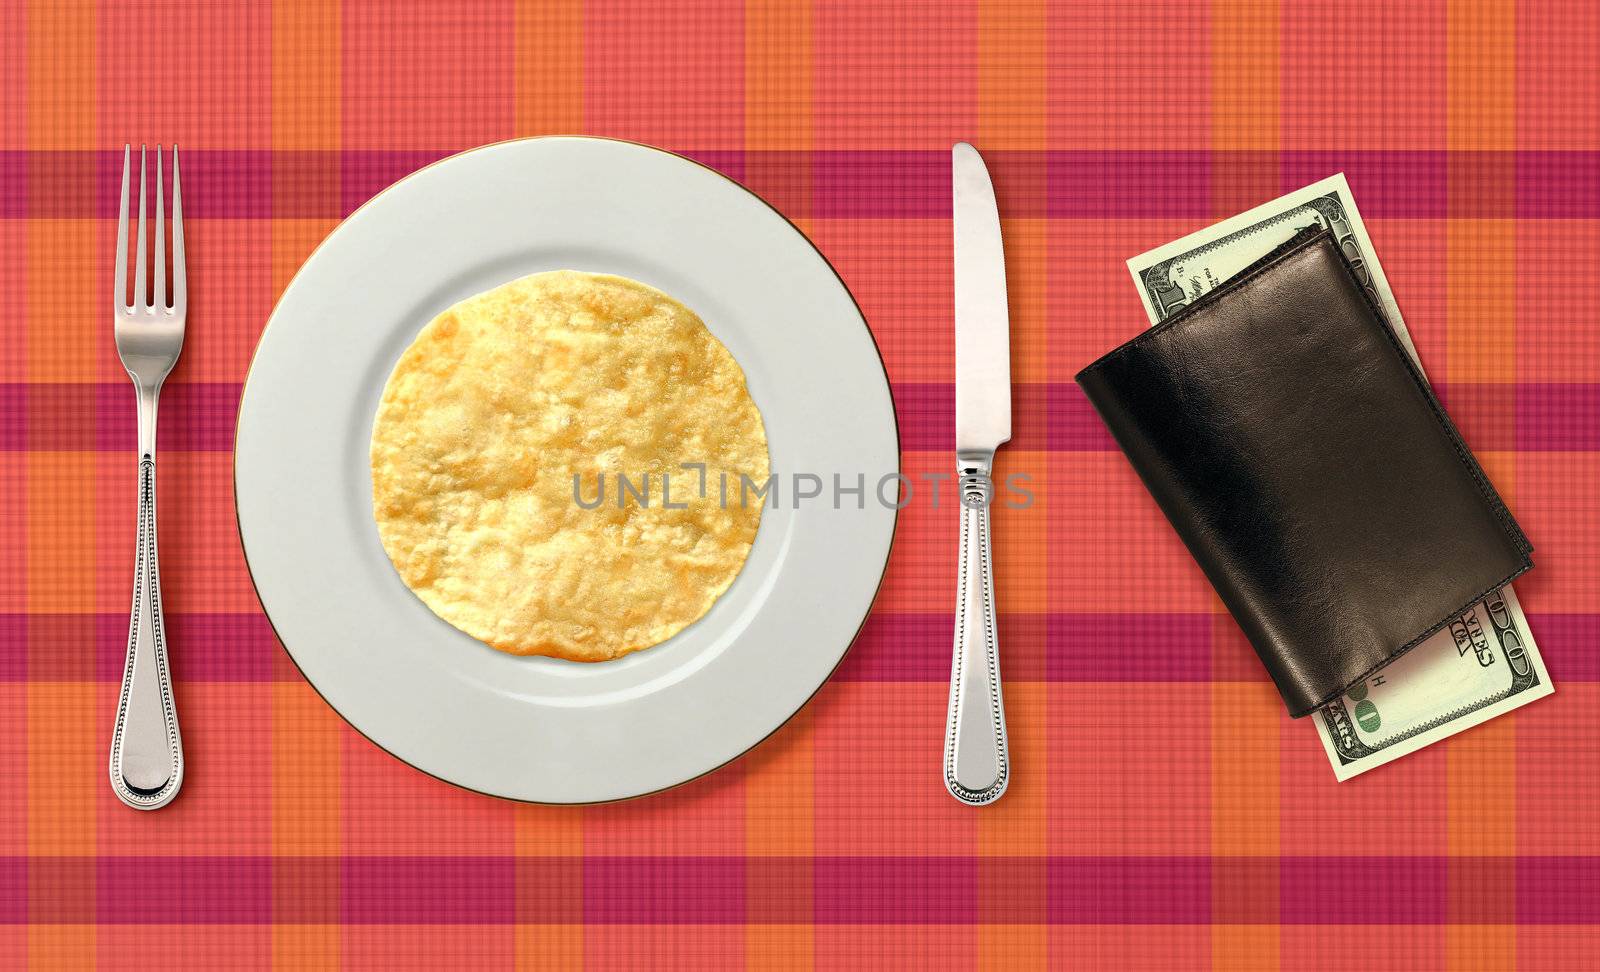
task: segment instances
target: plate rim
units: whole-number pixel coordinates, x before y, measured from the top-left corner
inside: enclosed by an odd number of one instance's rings
[[[648,791],[605,799],[564,801],[527,799],[483,790],[451,780],[410,762],[365,732],[333,704],[300,665],[284,640],[262,597],[250,559],[239,506],[239,434],[245,394],[267,334],[284,299],[312,261],[347,222],[401,184],[430,169],[466,155],[511,144],[553,140],[621,143],[670,156],[709,172],[765,206],[817,255],[854,307],[877,358],[890,399],[889,413],[895,441],[895,476],[903,476],[904,445],[892,392],[893,387],[881,346],[858,299],[827,255],[794,221],[761,194],[718,169],[682,153],[640,141],[610,136],[554,133],[497,140],[445,155],[409,172],[379,190],[342,217],[307,254],[278,295],[256,339],[241,386],[239,405],[235,413],[230,482],[233,492],[235,528],[252,593],[282,653],[287,656],[300,678],[343,724],[385,754],[410,769],[459,790],[511,803],[535,806],[596,806],[641,800],[687,786],[724,769],[754,752],[790,724],[832,680],[859,641],[885,583],[901,520],[901,506],[890,506],[891,522],[883,565],[861,620],[834,665],[802,702],[764,735],[724,761],[677,782]]]

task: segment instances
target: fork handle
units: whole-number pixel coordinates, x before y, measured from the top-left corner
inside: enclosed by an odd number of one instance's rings
[[[962,456],[958,465],[961,527],[959,559],[960,570],[944,768],[945,786],[956,799],[973,806],[991,803],[1004,793],[1009,779],[1009,757],[1000,678],[990,539],[989,510],[994,488],[989,475],[993,457]]]
[[[155,417],[159,388],[140,387],[138,413],[140,453],[138,472],[138,517],[133,598],[127,654],[110,755],[110,780],[115,793],[127,806],[148,810],[163,806],[175,796],[182,782],[184,763],[167,656],[160,593],[156,522],[154,439]]]

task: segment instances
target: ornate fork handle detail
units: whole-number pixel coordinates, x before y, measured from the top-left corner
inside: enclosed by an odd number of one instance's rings
[[[139,809],[157,809],[171,800],[181,786],[184,763],[167,655],[161,604],[156,523],[154,432],[157,390],[139,388],[140,443],[138,520],[133,599],[127,655],[111,750],[110,777],[114,792],[126,805]]]
[[[959,464],[961,509],[960,570],[944,770],[946,787],[955,798],[971,805],[983,805],[998,799],[1005,791],[1009,776],[1009,758],[1001,689],[990,546],[989,506],[993,496],[993,485],[989,475],[993,456],[973,458],[962,456]]]

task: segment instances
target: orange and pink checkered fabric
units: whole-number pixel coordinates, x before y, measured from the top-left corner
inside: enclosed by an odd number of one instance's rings
[[[512,964],[610,969],[736,967],[1594,969],[1600,882],[1600,6],[1581,0],[1132,3],[699,0],[419,3],[402,0],[143,3],[0,1],[0,787],[0,966],[435,967]],[[1001,469],[1033,474],[1038,503],[997,513],[998,587],[1015,779],[1001,803],[977,812],[951,801],[938,779],[956,570],[955,508],[908,507],[876,610],[844,666],[799,717],[743,760],[679,790],[623,805],[562,809],[515,805],[452,789],[392,760],[344,725],[297,675],[262,617],[240,552],[231,500],[231,446],[239,387],[274,299],[313,247],[356,205],[423,163],[491,140],[583,132],[649,142],[705,161],[763,194],[807,231],[853,289],[882,348],[897,399],[907,474],[950,470],[953,369],[947,149],[960,138],[983,149],[999,192],[1010,259],[1017,434]],[[1070,381],[1077,368],[1146,326],[1124,259],[1338,170],[1346,172],[1431,377],[1538,550],[1538,568],[1517,585],[1558,694],[1349,783],[1336,784],[1311,725],[1289,720],[1257,660]],[[126,634],[134,523],[133,399],[112,347],[109,283],[122,143],[180,143],[191,259],[189,340],[163,400],[160,450],[164,587],[190,774],[171,808],[139,815],[114,800],[104,768]]]

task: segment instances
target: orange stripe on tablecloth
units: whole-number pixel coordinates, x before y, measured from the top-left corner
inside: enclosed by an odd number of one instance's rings
[[[582,964],[584,958],[583,899],[584,808],[517,805],[512,807],[512,842],[518,860],[515,869],[515,911],[517,923],[514,934],[515,957],[518,968],[574,967]],[[538,867],[526,866],[522,858],[547,859]],[[560,878],[553,881],[549,867],[555,866]],[[552,857],[559,862],[551,866],[547,861]]]
[[[97,3],[92,0],[33,0],[28,5],[27,56],[28,85],[27,90],[29,147],[36,149],[83,149],[100,147],[98,132],[98,96]]]
[[[1232,972],[1274,972],[1282,967],[1280,960],[1281,948],[1279,928],[1274,924],[1214,924],[1210,926],[1212,968]]]
[[[745,10],[744,39],[744,144],[748,152],[741,181],[790,218],[812,209],[812,167],[802,154],[812,149],[813,91],[813,5],[770,0],[748,0]]]
[[[336,219],[298,219],[276,218],[271,221],[271,252],[270,259],[272,300],[274,304],[305,261],[322,241],[340,222]],[[258,330],[265,327],[266,321],[262,320],[257,325]],[[333,191],[338,192],[335,184]]]
[[[814,710],[808,705],[780,730],[743,759],[746,871],[745,876],[747,917],[746,962],[756,968],[782,968],[794,963],[810,967],[813,945],[810,926],[789,925],[798,916],[811,917],[813,894],[811,857],[815,851],[814,805],[817,782],[813,730]]]
[[[975,136],[952,131],[952,139],[974,137],[980,151],[1000,149],[1044,149],[1048,143],[1046,94],[1048,85],[1046,5],[1042,0],[980,0],[978,7],[977,39],[978,53],[978,129]]]
[[[1011,776],[1006,793],[995,803],[976,812],[978,816],[978,906],[980,967],[988,969],[1043,969],[1049,967],[1049,944],[1046,926],[1049,895],[1047,867],[1050,795],[1062,793],[1052,789],[1049,754],[1049,687],[1043,682],[1012,681],[1004,685]],[[1038,645],[1009,645],[1001,652],[1040,650]],[[1016,858],[1034,858],[1033,866],[1017,867]],[[1012,860],[997,864],[994,857],[1008,857]],[[1058,966],[1065,959],[1055,956]]]
[[[1447,341],[1443,379],[1448,382],[1514,383],[1516,379],[1516,224],[1514,219],[1450,219],[1447,224],[1444,288],[1446,296]],[[1458,191],[1498,191],[1479,180],[1472,180],[1473,189],[1458,188],[1452,163],[1451,196],[1456,199]],[[1504,174],[1507,186],[1514,177],[1509,171]],[[1491,422],[1492,415],[1480,418]]]
[[[1516,148],[1515,112],[1516,44],[1516,4],[1510,0],[1448,0],[1445,22],[1447,53],[1447,147],[1452,150],[1508,150]]]
[[[1463,970],[1490,967],[1510,967],[1515,964],[1517,906],[1515,897],[1517,840],[1520,822],[1517,816],[1517,745],[1516,714],[1508,714],[1445,741],[1447,764],[1446,776],[1448,872],[1447,901],[1449,927],[1446,942],[1448,967]]]
[[[27,929],[27,945],[28,967],[40,969],[88,969],[97,967],[96,949],[98,929],[91,916],[80,923],[62,924],[55,923],[31,924]]]
[[[1048,684],[1037,681],[1007,681],[1003,687],[1012,773],[1005,795],[982,812],[978,822],[978,844],[980,876],[980,912],[986,922],[1022,921],[1029,907],[1043,908],[1047,896],[1042,861],[1038,874],[1029,874],[1023,887],[997,887],[984,881],[984,856],[1037,857],[1048,855],[1047,824],[1048,798],[1051,792],[1048,737]],[[1037,646],[1002,645],[1002,655],[1016,651],[1037,650]]]
[[[1031,924],[1012,923],[998,924],[986,922],[978,926],[978,969],[996,972],[1019,972],[1023,970],[1073,967],[1073,956],[1056,957],[1052,966],[1049,945],[1049,926],[1043,923]],[[1044,872],[1042,861],[1039,870]]]
[[[752,916],[745,929],[746,937],[745,968],[765,972],[780,970],[810,970],[816,968],[814,956],[813,929],[812,925],[791,923],[777,924],[761,923]],[[804,864],[809,868],[809,861],[799,861]]]
[[[115,244],[115,224],[94,220],[39,220],[27,221],[25,262],[26,306],[30,312],[24,365],[28,381],[103,381],[126,377],[116,360],[111,340],[112,261]]]
[[[44,682],[27,684],[24,707],[27,745],[25,800],[27,850],[31,855],[70,854],[94,844],[99,809],[113,801],[106,778],[105,691],[90,682]],[[96,484],[92,457],[69,453],[47,453],[26,458],[24,515],[27,534],[25,606],[29,611],[76,611],[93,602],[96,578],[85,566],[96,562],[95,500]],[[80,149],[97,147],[96,5],[92,2],[60,3],[52,1],[29,4],[27,26],[27,146],[36,149]],[[37,221],[28,224],[25,256],[28,306],[51,306],[53,316],[63,321],[88,320],[75,314],[97,305],[98,287],[83,285],[81,261],[61,260],[60,254],[100,252],[94,223]],[[30,964],[46,967],[91,967],[95,962],[94,875],[76,875],[69,888],[29,888],[30,920],[50,923],[28,929],[27,950]],[[65,326],[30,334],[25,359],[27,376],[34,380],[97,379],[108,336],[87,327]],[[92,652],[92,644],[60,649]]]
[[[1270,682],[1216,682],[1209,687],[1208,735],[1210,742],[1210,854],[1222,859],[1212,871],[1212,920],[1229,927],[1213,929],[1211,952],[1215,968],[1274,969],[1278,967],[1279,874],[1276,856],[1280,853],[1279,734],[1283,720],[1281,701]],[[1219,627],[1235,625],[1230,617],[1221,613],[1213,623]],[[1302,731],[1314,731],[1310,725],[1301,725]],[[1228,639],[1215,639],[1232,648]]]
[[[303,924],[276,922],[271,926],[272,938],[271,942],[272,968],[296,971],[310,969],[336,969],[340,967],[340,945],[341,929],[339,925],[328,923]]]
[[[744,788],[747,925],[744,938],[746,965],[761,970],[813,966],[814,940],[810,925],[772,924],[767,917],[809,914],[813,890],[810,857],[815,851],[814,807],[816,778],[812,707],[808,706],[744,760]],[[812,148],[813,5],[763,0],[747,0],[744,13],[744,144],[747,150],[744,183],[785,214],[810,211],[812,183],[811,166],[793,163],[793,156],[768,154],[775,150],[807,151]]]
[[[1280,4],[1275,0],[1215,0],[1211,7],[1211,69],[1212,207],[1218,219],[1249,208],[1279,193],[1278,165],[1274,153],[1280,146]]]
[[[1452,0],[1447,11],[1447,83],[1446,98],[1449,211],[1485,214],[1489,218],[1450,221],[1447,233],[1446,278],[1448,337],[1445,380],[1451,381],[1515,382],[1515,355],[1516,177],[1514,156],[1506,153],[1516,148],[1516,23],[1514,3]]]
[[[27,771],[27,845],[30,856],[81,854],[95,845],[98,815],[123,809],[111,793],[106,771],[109,740],[106,730],[114,710],[116,688],[81,682],[32,682],[27,687],[28,766]],[[53,914],[66,921],[86,907],[82,920],[93,920],[94,884],[92,872],[66,889],[41,889],[30,897],[30,909],[46,911],[36,919],[49,921]]]
[[[1210,687],[1210,754],[1211,764],[1210,851],[1214,857],[1274,857],[1281,852],[1279,810],[1279,736],[1284,720],[1283,704],[1271,681],[1241,682],[1214,682]],[[1217,625],[1230,625],[1234,623],[1227,615],[1218,615]],[[1295,723],[1310,731],[1315,729],[1307,723]]]
[[[1483,969],[1509,969],[1518,967],[1518,927],[1514,924],[1484,925],[1448,924],[1445,929],[1445,958],[1448,969],[1472,972]],[[1488,888],[1481,887],[1476,890],[1482,894],[1489,894]]]
[[[513,929],[515,967],[521,969],[578,968],[584,966],[584,926],[579,922],[555,924],[517,924]]]
[[[324,858],[332,862],[343,852],[342,827],[343,823],[341,738],[348,730],[309,685],[299,679],[271,686],[271,846],[274,857]],[[340,889],[337,867],[293,874],[274,874],[274,917],[279,921],[315,923],[337,919]],[[274,940],[274,952],[282,964],[292,964],[295,956],[311,955],[338,959],[338,938],[312,930],[303,936],[284,935]]]
[[[744,59],[745,81],[745,147],[752,151],[792,150],[805,151],[812,147],[811,127],[813,66],[812,29],[813,10],[810,4],[785,2],[781,0],[747,0],[745,11],[745,42]]]
[[[340,0],[302,0],[292,3],[272,3],[271,71],[272,75],[272,147],[279,150],[339,149],[341,142],[341,77],[342,5]]]
[[[71,452],[35,452],[28,456],[25,516],[27,533],[27,593],[23,604],[32,613],[75,613],[96,611],[96,576],[93,566],[103,558],[97,543],[94,512],[97,508],[96,454]],[[134,464],[127,465],[129,492],[134,488]],[[128,539],[131,564],[133,522],[130,517]],[[126,610],[127,600],[122,598],[121,605]]]
[[[513,65],[515,133],[519,136],[581,133],[583,129],[583,3],[579,0],[519,0],[515,7]]]
[[[1049,799],[1052,790],[1049,769],[1049,691],[1042,682],[1009,681],[1004,692],[1012,773],[1005,796],[978,814],[979,890],[980,919],[986,924],[1043,922],[1042,908],[1048,897],[1044,866],[1018,874],[992,874],[982,856],[1003,855],[1041,856],[1048,853]],[[1014,495],[1004,484],[1020,485],[1034,495],[1028,508],[1015,508],[1002,498],[992,509],[993,555],[997,606],[1000,611],[1024,611],[1048,601],[1050,536],[1049,531],[1051,484],[1045,453],[1002,448],[997,457],[995,475],[1003,498]],[[1017,950],[1004,965],[1018,969],[1042,965],[1048,947],[1043,928],[1035,928],[1016,939]],[[1040,672],[1044,667],[1043,642],[1002,642],[1002,658]],[[958,510],[952,506],[931,513],[944,534],[937,541],[954,552],[958,547]],[[941,587],[952,597],[956,578],[952,574]]]
[[[1003,218],[1002,229],[1005,254],[1013,384],[1046,382],[1050,380],[1050,278],[1060,270],[1051,266],[1049,247],[1049,220],[1032,218]],[[1056,329],[1080,327],[1080,321],[1069,319],[1055,322]],[[940,321],[953,329],[953,309]],[[1001,170],[995,178],[1003,178],[1007,172]],[[1061,274],[1063,282],[1074,278]],[[1032,191],[1032,187],[1021,187],[1023,191]]]
[[[1212,148],[1223,150],[1276,150],[1279,142],[1280,52],[1280,14],[1278,0],[1213,0],[1211,7],[1211,82]]]

